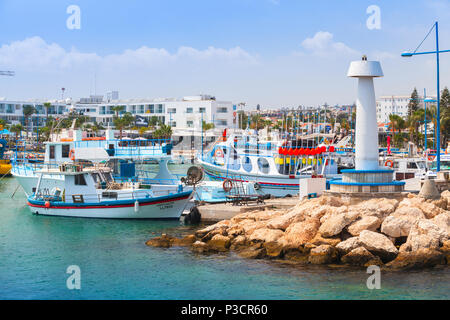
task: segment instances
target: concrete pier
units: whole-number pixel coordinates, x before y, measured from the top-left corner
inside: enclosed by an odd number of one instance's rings
[[[285,209],[294,207],[298,202],[298,198],[294,197],[292,198],[281,198],[265,200],[265,204],[252,204],[244,206],[234,206],[230,203],[208,204],[202,205],[197,207],[201,215],[201,221],[206,222],[215,222],[223,220],[228,220],[239,214],[251,211],[259,211],[277,209]]]

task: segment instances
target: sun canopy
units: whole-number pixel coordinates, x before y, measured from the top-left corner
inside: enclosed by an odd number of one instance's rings
[[[11,134],[9,130],[5,129],[1,130],[0,129],[0,134],[4,134],[9,135]]]

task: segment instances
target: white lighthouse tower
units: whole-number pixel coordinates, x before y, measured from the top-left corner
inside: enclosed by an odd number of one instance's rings
[[[373,78],[384,76],[379,61],[367,61],[367,57],[363,55],[362,60],[351,62],[347,76],[358,78],[358,89],[356,105],[355,147],[355,170],[379,170],[378,160],[379,156],[378,147],[378,135],[376,111],[376,102]]]
[[[399,181],[393,181],[393,170],[379,167],[379,158],[378,133],[376,111],[376,102],[373,78],[383,76],[382,68],[378,61],[368,61],[366,56],[363,56],[361,60],[351,62],[347,75],[350,77],[358,78],[358,85],[355,133],[355,169],[342,170],[342,180],[338,180],[330,181],[330,192],[339,193],[353,194],[357,196],[368,194],[375,196],[376,194],[385,196],[398,194],[403,191],[405,182]]]

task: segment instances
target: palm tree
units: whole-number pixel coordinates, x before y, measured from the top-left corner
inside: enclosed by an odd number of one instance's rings
[[[115,112],[115,116],[118,117],[119,117],[119,114],[125,110],[125,106],[121,105],[117,105],[119,106],[115,106],[111,108],[113,112],[114,111]]]
[[[49,114],[49,110],[52,106],[53,105],[49,102],[45,102],[43,105],[46,110],[46,123],[48,122]]]
[[[131,114],[131,113],[126,112],[128,113],[123,114],[122,117],[115,117],[115,119],[113,121],[114,125],[116,129],[120,130],[120,139],[122,139],[122,136],[123,130],[130,126],[133,122],[134,124],[135,119]]]
[[[28,138],[29,126],[29,118],[34,114],[36,110],[35,109],[32,105],[24,105],[22,110],[25,119],[26,127],[27,136]]]
[[[10,127],[10,131],[14,133],[15,133],[16,140],[18,139],[18,135],[23,131],[23,126],[20,124],[15,124],[17,125],[13,125]]]
[[[170,139],[172,135],[173,134],[172,129],[170,126],[163,124],[161,124],[160,128],[159,128],[152,133],[153,137],[159,139]]]

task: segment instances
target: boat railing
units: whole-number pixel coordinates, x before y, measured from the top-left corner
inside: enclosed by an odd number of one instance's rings
[[[135,190],[127,192],[119,192],[121,189],[106,188],[95,194],[67,194],[58,190],[52,193],[49,189],[45,188],[41,189],[33,195],[33,199],[39,201],[59,202],[79,204],[88,203],[96,203],[101,204],[105,202],[125,200],[137,200],[146,199],[157,196],[162,196],[174,194],[182,192],[184,189],[177,186],[171,189],[157,190],[153,191],[152,188]],[[137,188],[142,186],[138,184],[134,184]]]

